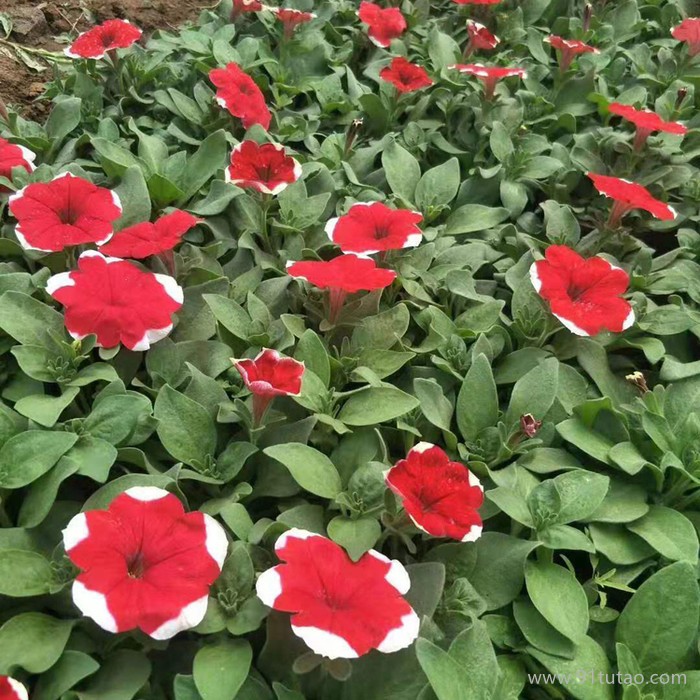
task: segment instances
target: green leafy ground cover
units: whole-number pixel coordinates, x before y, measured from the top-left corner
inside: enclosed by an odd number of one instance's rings
[[[367,700],[565,698],[584,700],[700,697],[698,555],[700,511],[699,211],[697,98],[700,64],[669,32],[697,8],[690,0],[595,1],[589,30],[583,30],[584,3],[571,0],[507,0],[490,10],[422,0],[400,4],[410,29],[386,51],[370,45],[351,1],[294,4],[319,15],[287,41],[269,12],[229,22],[230,1],[203,13],[197,26],[155,36],[111,62],[60,62],[47,92],[55,104],[46,124],[29,123],[12,111],[0,134],[38,153],[35,173],[13,172],[12,189],[67,171],[118,191],[125,209],[119,229],[179,206],[202,218],[175,253],[176,276],[186,295],[172,334],[145,352],[96,349],[92,338],[74,343],[65,332],[62,309],[43,291],[48,278],[75,265],[64,255],[23,251],[3,198],[0,246],[0,497],[0,671],[26,681],[33,699]],[[207,617],[197,628],[160,643],[140,633],[109,634],[78,614],[69,591],[76,571],[64,554],[60,531],[77,511],[106,507],[115,495],[134,485],[163,487],[223,524],[231,541],[225,573],[212,589]],[[413,586],[407,597],[423,620],[419,642],[402,652],[333,663],[310,655],[290,630],[288,614],[269,613],[255,597],[255,575],[274,564],[273,542],[290,526],[326,534],[356,558],[374,546],[407,565]],[[422,212],[424,243],[386,256],[399,278],[388,290],[353,297],[338,328],[324,322],[323,296],[286,275],[286,261],[334,257],[324,224],[356,203],[374,201]],[[440,445],[477,474],[486,488],[483,536],[472,544],[430,538],[402,520],[381,475],[420,440]],[[585,255],[600,254],[628,270],[636,324],[624,333],[578,338],[560,325],[533,289],[527,270],[550,244],[565,244]],[[302,396],[276,401],[263,429],[248,428],[248,394],[229,358],[255,356],[265,346],[307,363]],[[303,178],[272,200],[223,182],[231,146],[246,138],[281,143],[303,163]],[[274,115],[268,134],[258,125],[248,131],[216,105],[208,71],[231,61],[254,77]],[[473,60],[528,68],[528,78],[502,83],[493,102],[486,102],[479,83],[446,68],[461,59],[469,15],[486,24],[502,39],[497,51]],[[627,215],[622,231],[605,229],[610,202],[593,191],[586,171],[633,179],[679,211],[675,221],[661,223],[640,210]],[[609,101],[648,107],[691,128],[687,136],[652,136],[642,152],[632,150],[633,129],[606,113]],[[687,673],[683,686],[529,683],[526,673],[581,671],[596,673]],[[435,85],[400,97],[377,74],[398,54],[426,68]],[[587,40],[601,51],[579,57],[563,76],[545,39],[550,33]],[[533,439],[521,433],[523,413],[543,422]],[[145,266],[162,273],[161,262],[150,258]],[[642,371],[644,385],[624,378]]]

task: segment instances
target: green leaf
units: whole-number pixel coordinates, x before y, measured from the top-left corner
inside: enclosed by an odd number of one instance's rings
[[[41,595],[49,592],[52,586],[53,578],[50,562],[43,556],[35,552],[12,549],[1,549],[0,554],[0,594],[12,597],[23,597]]]
[[[511,425],[516,425],[522,415],[530,413],[538,420],[542,420],[546,415],[554,402],[557,393],[559,370],[559,361],[555,358],[549,358],[531,370],[515,383],[506,416],[506,424]]]
[[[296,350],[294,354],[294,358],[305,363],[306,368],[315,374],[323,383],[326,387],[330,384],[331,370],[327,350],[318,335],[312,329],[306,329],[299,339]]]
[[[184,194],[181,200],[185,201],[194,195],[220,170],[224,168],[226,162],[227,148],[226,136],[224,130],[218,130],[207,137],[201,144],[197,151],[188,159],[186,168],[179,184]]]
[[[40,302],[25,294],[13,291],[7,291],[0,298],[0,307],[2,311],[0,318],[0,328],[17,341],[24,345],[37,345],[56,349],[56,344],[50,336],[50,331],[58,337],[63,337],[64,333],[63,315],[49,306]]]
[[[68,650],[64,652],[58,661],[47,671],[39,679],[32,694],[32,700],[58,700],[68,691],[84,679],[93,674],[100,668],[100,664],[87,654],[79,651]]]
[[[52,146],[53,149],[69,134],[80,124],[82,100],[76,97],[63,97],[60,102],[57,102],[53,108],[45,125],[45,129],[48,137],[55,142]]]
[[[375,518],[368,516],[353,519],[340,515],[332,519],[327,526],[329,537],[345,549],[352,560],[356,561],[365,553],[374,546],[381,534],[381,527]]]
[[[410,153],[393,140],[382,153],[382,164],[387,181],[393,193],[398,195],[408,202],[413,202],[414,194],[421,176],[421,170],[418,160]]]
[[[132,700],[146,683],[151,673],[151,665],[148,659],[143,653],[130,650],[119,650],[108,656],[97,673],[91,677],[84,690],[78,693],[78,700]]]
[[[37,479],[54,466],[58,461],[78,440],[78,435],[66,432],[36,431],[27,431],[11,438],[0,448],[0,484],[1,488],[15,489],[29,484]]]
[[[537,518],[535,511],[537,504],[552,504],[552,518],[548,519],[548,524],[556,523],[561,524],[584,520],[594,512],[601,504],[607,492],[609,484],[609,477],[582,469],[570,471],[542,482],[529,494],[528,500],[535,522],[544,522]]]
[[[700,595],[694,566],[687,562],[678,562],[660,570],[643,583],[621,612],[616,629],[616,641],[626,645],[636,657],[645,673],[666,672],[680,662],[696,639],[700,609]]]
[[[236,337],[243,340],[247,339],[250,333],[252,321],[245,309],[233,300],[220,295],[204,294],[202,297],[218,322]]]
[[[417,408],[420,404],[416,398],[392,386],[383,386],[364,389],[350,396],[346,401],[337,417],[342,422],[351,426],[362,426],[385,422],[399,417]]]
[[[135,165],[129,167],[124,173],[120,184],[115,190],[121,201],[123,212],[114,229],[120,230],[141,222],[149,221],[151,216],[151,199],[141,166]]]
[[[527,562],[525,569],[525,579],[527,591],[535,607],[554,628],[577,645],[584,640],[589,624],[588,604],[585,592],[572,573],[567,569],[554,564],[538,562]]]
[[[141,394],[128,393],[108,396],[96,403],[92,411],[86,418],[83,426],[86,433],[93,438],[100,439],[115,445],[127,444],[139,425],[151,412],[151,404],[149,399]]]
[[[154,415],[158,421],[157,432],[166,450],[176,459],[193,466],[203,466],[207,458],[215,454],[217,437],[215,425],[207,410],[196,402],[166,384],[159,392],[154,408]]]
[[[426,211],[431,207],[448,205],[457,194],[461,180],[459,162],[457,158],[453,157],[441,164],[432,168],[423,174],[415,189],[415,202],[422,211]]]
[[[494,227],[506,220],[510,215],[508,210],[504,208],[490,207],[477,204],[467,204],[455,210],[449,217],[446,224],[445,235],[457,235],[479,231],[483,231]]]
[[[63,652],[74,623],[74,620],[61,620],[36,612],[27,612],[12,617],[0,627],[0,674],[13,675],[14,670],[19,667],[32,674],[43,673],[54,665]]]
[[[248,642],[241,640],[228,640],[215,644],[207,645],[199,650],[195,656],[193,666],[193,676],[195,685],[203,700],[233,700],[248,676],[252,658],[252,650]]]
[[[459,429],[464,439],[474,441],[483,429],[495,425],[498,419],[499,406],[497,391],[489,361],[484,354],[479,354],[474,360],[466,376],[458,395],[456,406],[456,418]]]
[[[332,499],[336,497],[342,488],[341,479],[335,466],[327,456],[312,447],[299,443],[287,443],[268,447],[263,450],[265,454],[283,464],[290,472],[295,481],[305,490],[322,497]]]
[[[681,513],[673,509],[661,506],[652,506],[648,512],[643,517],[627,525],[628,529],[643,539],[660,554],[668,559],[676,561],[685,560],[695,564],[698,560],[698,552],[699,544],[697,534],[692,522]]]

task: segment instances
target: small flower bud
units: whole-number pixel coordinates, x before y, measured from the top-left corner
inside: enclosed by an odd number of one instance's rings
[[[535,419],[533,415],[528,413],[521,416],[520,421],[520,429],[523,435],[529,438],[534,438],[539,431],[542,425],[542,421]]]
[[[688,92],[687,88],[678,88],[677,95],[675,105],[676,110],[680,109],[681,106],[687,96]]]
[[[645,393],[650,392],[645,378],[641,371],[636,371],[625,376],[627,381],[638,389],[641,393]]]
[[[593,8],[591,4],[587,3],[584,8],[583,23],[583,29],[586,33],[589,29],[592,16]]]

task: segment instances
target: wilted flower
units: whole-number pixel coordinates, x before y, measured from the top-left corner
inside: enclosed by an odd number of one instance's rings
[[[95,185],[87,180],[65,172],[47,183],[32,183],[9,197],[9,210],[18,221],[15,234],[23,248],[48,252],[57,252],[69,247],[88,243],[105,244],[113,234],[113,224],[121,216],[122,210],[119,198],[115,192]]]
[[[183,235],[197,224],[200,220],[186,211],[176,210],[168,214],[162,216],[155,222],[142,222],[126,228],[118,232],[105,244],[100,247],[100,253],[114,257],[140,259],[170,251],[181,242]]]
[[[0,137],[0,176],[10,180],[12,179],[12,169],[16,167],[22,167],[28,172],[32,172],[35,168],[34,163],[36,156],[32,151],[23,146],[11,143]],[[11,190],[5,186],[0,185],[0,193],[5,193]]]
[[[669,205],[653,197],[649,191],[641,185],[619,178],[588,173],[589,176],[598,192],[614,200],[615,202],[608,221],[608,227],[613,228],[618,226],[623,216],[630,210],[639,208],[647,211],[655,217],[662,220],[674,220],[677,215],[676,211]]]
[[[406,93],[415,91],[433,85],[432,81],[424,68],[410,62],[406,59],[402,57],[397,57],[392,60],[390,66],[383,68],[380,72],[380,78],[394,85],[400,93]]]
[[[583,42],[578,40],[568,40],[556,35],[551,35],[543,40],[548,43],[560,53],[560,68],[563,73],[569,68],[571,63],[576,56],[585,53],[600,53],[598,49]]]
[[[700,18],[686,18],[677,26],[672,31],[672,35],[675,39],[688,44],[688,52],[691,57],[700,53]]]
[[[186,513],[179,499],[165,490],[154,487],[132,487],[114,499],[106,510],[95,510],[78,513],[62,533],[66,554],[81,571],[72,587],[73,601],[80,610],[105,630],[115,633],[139,628],[154,639],[169,639],[179,632],[194,627],[203,619],[207,609],[209,589],[221,572],[228,546],[225,531],[212,517],[200,512]]]
[[[442,448],[423,441],[410,450],[407,456],[386,472],[387,486],[400,497],[404,508],[415,525],[423,531],[436,537],[447,537],[463,542],[474,541],[480,537],[483,528],[478,509],[483,503],[483,489],[478,478],[463,464],[451,461]]]
[[[232,115],[241,119],[243,127],[247,129],[256,124],[260,124],[265,130],[269,128],[271,120],[271,114],[265,102],[265,98],[253,79],[248,75],[235,63],[231,62],[226,67],[212,70],[209,74],[210,81],[217,87],[216,100],[218,104],[228,110]]]
[[[640,149],[644,144],[651,133],[655,131],[660,131],[680,135],[686,134],[688,130],[683,124],[673,121],[666,121],[653,111],[645,109],[637,109],[632,106],[614,102],[608,107],[610,113],[620,116],[624,119],[633,123],[636,127],[636,134],[634,144],[634,149]]]
[[[381,202],[354,204],[345,215],[330,219],[325,226],[325,230],[330,239],[339,246],[343,252],[355,253],[366,256],[383,251],[418,246],[422,239],[422,233],[417,225],[422,219],[422,215],[416,211],[391,209]]]
[[[639,371],[636,371],[632,373],[625,376],[625,379],[631,384],[637,388],[641,393],[646,393],[650,391],[643,373]]]
[[[390,270],[378,268],[373,260],[356,256],[352,254],[347,254],[335,258],[329,261],[311,261],[289,262],[287,266],[288,273],[293,277],[307,281],[317,287],[329,290],[330,300],[329,320],[332,324],[336,322],[347,295],[360,291],[368,291],[382,289],[390,285],[396,277],[396,273]]]
[[[613,332],[622,332],[634,324],[635,316],[632,307],[621,295],[626,292],[629,284],[629,274],[600,257],[583,258],[567,246],[551,245],[545,250],[545,259],[537,261],[530,267],[530,278],[535,289],[548,304],[554,316],[568,329],[576,335],[591,336],[606,330]]]
[[[542,425],[542,421],[537,420],[532,414],[528,413],[520,416],[520,429],[522,434],[528,438],[534,438],[539,431]]]
[[[141,38],[143,32],[126,20],[111,19],[83,33],[64,51],[66,55],[72,58],[101,59],[109,52],[118,49],[127,48],[131,46]]]
[[[95,251],[86,251],[79,258],[77,270],[57,274],[48,279],[46,291],[65,307],[65,325],[71,336],[79,340],[91,334],[97,335],[97,346],[109,348],[122,344],[130,350],[139,351],[147,350],[151,345],[167,336],[173,328],[172,316],[183,304],[183,291],[172,277],[143,270],[133,263],[116,258],[106,257]]]
[[[463,74],[470,75],[479,78],[484,84],[484,95],[486,99],[492,99],[495,93],[495,89],[499,80],[510,77],[515,77],[526,78],[527,74],[524,69],[513,67],[485,66],[481,64],[455,64],[448,67]]]
[[[274,349],[264,349],[253,359],[232,359],[233,363],[243,379],[245,385],[251,392],[253,396],[253,419],[256,426],[260,424],[272,400],[277,396],[297,396],[301,393],[302,379],[305,368],[304,363],[290,358],[283,357]]]
[[[283,563],[263,572],[257,580],[256,591],[263,603],[276,610],[292,613],[291,629],[317,654],[333,659],[359,657],[374,649],[387,653],[395,652],[410,645],[418,635],[420,620],[403,596],[410,589],[410,579],[402,564],[371,549],[354,563],[341,546],[321,535],[294,528],[280,536],[275,545],[276,554]]]
[[[282,192],[286,187],[299,179],[302,171],[300,163],[290,156],[286,155],[284,146],[277,144],[268,143],[260,145],[253,141],[245,141],[234,147],[231,157],[231,162],[225,173],[226,181],[244,188],[250,188],[262,193],[276,195]]]
[[[400,10],[394,7],[384,9],[375,3],[362,1],[357,14],[360,20],[369,27],[368,34],[370,41],[377,46],[383,48],[389,47],[392,40],[398,38],[407,28],[407,23]]]

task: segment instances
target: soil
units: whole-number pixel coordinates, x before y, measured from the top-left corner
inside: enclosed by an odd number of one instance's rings
[[[148,33],[161,29],[172,29],[196,18],[201,9],[215,5],[214,0],[0,0],[0,19],[3,14],[9,17],[12,24],[12,31],[7,40],[0,22],[0,97],[7,103],[18,109],[25,117],[42,121],[49,109],[48,103],[36,100],[42,95],[45,76],[51,75],[50,65],[42,56],[41,51],[62,51],[70,39],[97,23],[114,18],[128,19]]]

